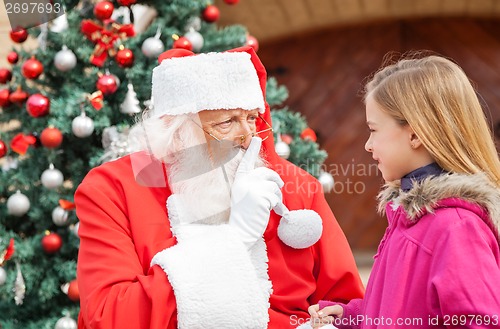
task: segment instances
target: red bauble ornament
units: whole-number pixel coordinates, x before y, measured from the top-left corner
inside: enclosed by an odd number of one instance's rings
[[[76,279],[74,280],[73,280],[69,283],[68,290],[67,294],[69,299],[75,302],[79,301],[80,298],[79,293],[78,283]]]
[[[309,139],[314,142],[316,142],[317,138],[316,133],[310,128],[306,128],[301,132],[300,137],[305,140],[305,139]]]
[[[225,3],[231,5],[237,4],[239,1],[240,0],[224,0]]]
[[[22,28],[16,28],[10,32],[10,37],[13,42],[18,43],[23,43],[28,37],[28,33],[26,29]]]
[[[251,47],[253,48],[255,52],[257,52],[259,48],[259,44],[257,39],[254,37],[250,35],[247,36],[246,45]]]
[[[43,72],[44,68],[41,62],[39,61],[34,57],[30,58],[32,59],[29,59],[23,64],[21,69],[22,71],[23,76],[29,79],[35,79],[39,77]]]
[[[107,1],[102,1],[98,3],[97,3],[94,8],[94,14],[97,19],[101,20],[105,20],[110,18],[111,17],[114,10],[114,6],[111,2]]]
[[[12,64],[16,64],[18,62],[19,58],[18,52],[12,51],[7,55],[7,58],[8,62]]]
[[[138,1],[134,0],[117,0],[118,4],[120,4],[122,6],[131,6],[131,5],[136,3]]]
[[[5,84],[8,82],[12,79],[12,72],[9,70],[5,68],[0,68],[0,84]]]
[[[0,107],[4,107],[10,105],[10,90],[8,89],[3,89],[1,90],[0,91]]]
[[[118,64],[122,67],[130,67],[133,65],[134,61],[134,55],[132,51],[133,50],[128,49],[124,48],[126,49],[120,49],[117,53],[115,57],[116,60]]]
[[[28,93],[22,90],[21,86],[17,86],[19,87],[13,92],[9,95],[9,101],[20,105],[22,104],[28,99],[29,95]]]
[[[216,6],[212,5],[208,5],[203,11],[202,14],[202,18],[207,22],[212,23],[218,20],[220,16],[220,12],[218,8]]]
[[[98,82],[97,80],[96,85],[97,89],[101,91],[104,95],[108,95],[113,94],[117,90],[119,85],[118,82],[117,77],[111,74],[107,73],[99,77]]]
[[[28,99],[26,105],[27,112],[33,117],[37,118],[38,117],[44,116],[48,114],[50,110],[50,99],[45,96],[41,94],[32,94]]]
[[[7,154],[8,150],[7,146],[4,141],[0,140],[0,158],[4,157]]]
[[[176,40],[175,40],[173,44],[173,48],[179,49],[183,49],[187,50],[192,51],[192,45],[190,41],[186,38],[185,37],[181,37]]]
[[[48,127],[43,130],[40,136],[40,140],[42,145],[48,148],[57,148],[61,144],[63,139],[63,135],[59,129],[52,127]]]
[[[42,247],[44,251],[48,254],[53,254],[59,251],[62,246],[62,238],[56,233],[48,233],[42,238],[41,243]]]

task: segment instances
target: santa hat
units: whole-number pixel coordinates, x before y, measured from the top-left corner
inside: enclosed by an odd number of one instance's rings
[[[250,54],[246,52],[228,52],[195,54],[187,50],[171,49],[160,55],[159,60],[160,64],[153,70],[152,84],[153,116],[188,114],[206,110],[229,109],[238,109],[251,110],[258,109],[261,114],[265,111],[265,102],[256,69],[252,63]]]

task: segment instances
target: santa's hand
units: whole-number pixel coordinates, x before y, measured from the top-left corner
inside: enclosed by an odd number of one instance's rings
[[[282,194],[280,189],[284,184],[279,175],[274,171],[268,168],[263,167],[255,168],[255,164],[263,141],[257,137],[253,137],[251,142],[237,170],[231,192],[231,211],[229,224],[237,229],[245,245],[249,248],[263,235],[268,223],[271,209],[282,202]]]

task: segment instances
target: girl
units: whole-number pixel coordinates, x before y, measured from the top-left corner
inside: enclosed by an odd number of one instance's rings
[[[500,328],[500,261],[499,238],[500,206],[500,162],[488,125],[474,89],[462,69],[450,60],[435,55],[418,59],[404,59],[380,70],[366,86],[364,98],[370,136],[364,147],[377,162],[386,184],[378,196],[380,213],[385,213],[388,219],[388,227],[378,249],[364,299],[356,299],[346,304],[323,301],[310,307],[311,323],[315,329],[329,322],[340,328],[410,327],[431,328]]]

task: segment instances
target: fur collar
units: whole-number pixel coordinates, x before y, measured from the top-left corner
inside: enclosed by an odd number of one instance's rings
[[[386,205],[391,200],[397,202],[405,210],[410,221],[415,222],[424,214],[428,212],[432,213],[438,206],[439,201],[446,198],[459,198],[480,206],[488,212],[491,221],[497,230],[497,235],[500,230],[500,189],[492,184],[484,174],[475,174],[473,175],[452,173],[454,174],[445,174],[438,176],[431,176],[420,182],[415,183],[410,191],[404,193],[400,188],[400,180],[386,184],[379,194],[377,198],[379,202],[378,207],[379,213],[384,214]]]

